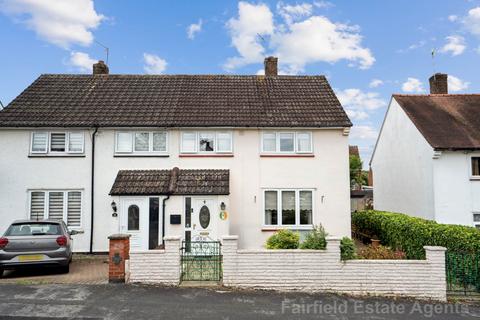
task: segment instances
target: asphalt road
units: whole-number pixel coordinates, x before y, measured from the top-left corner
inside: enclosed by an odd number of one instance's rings
[[[374,298],[361,299],[325,294],[282,293],[251,291],[234,291],[218,289],[175,288],[129,285],[45,285],[5,284],[0,286],[0,319],[139,319],[320,319],[450,319],[480,319],[480,306],[475,306],[422,303],[406,300],[394,300]]]

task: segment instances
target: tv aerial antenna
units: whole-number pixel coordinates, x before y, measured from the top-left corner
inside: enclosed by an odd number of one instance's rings
[[[104,48],[106,56],[106,60],[105,60],[107,65],[108,65],[109,55],[109,48],[103,44],[96,40],[94,40],[97,44]]]

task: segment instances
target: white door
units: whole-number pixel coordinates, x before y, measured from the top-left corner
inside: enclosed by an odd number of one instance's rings
[[[122,210],[120,228],[120,232],[130,234],[130,245],[131,251],[148,250],[148,219],[149,215],[147,199],[143,197],[141,198],[126,198],[121,200]]]
[[[213,199],[205,198],[193,198],[192,228],[192,241],[207,241],[218,240],[217,229],[217,210],[215,210],[215,202]]]

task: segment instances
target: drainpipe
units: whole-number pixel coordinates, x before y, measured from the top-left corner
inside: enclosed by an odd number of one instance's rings
[[[170,195],[166,195],[168,196],[164,198],[162,202],[162,245],[164,249],[165,247],[165,239],[164,241],[165,233],[165,224],[166,206],[166,201],[170,199]]]
[[[179,169],[178,167],[174,167],[171,171],[170,176],[170,180],[167,193],[167,197],[163,199],[162,206],[162,244],[164,248],[165,243],[164,239],[165,235],[165,224],[166,206],[166,202],[175,191],[179,173]]]
[[[90,242],[89,253],[92,254],[93,252],[93,243],[94,221],[94,186],[95,178],[94,180],[95,168],[95,145],[96,135],[98,132],[98,126],[94,126],[94,131],[92,135],[92,139],[91,170],[91,217],[90,238]]]

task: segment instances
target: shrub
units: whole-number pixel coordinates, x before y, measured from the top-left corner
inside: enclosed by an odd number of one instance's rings
[[[365,259],[392,259],[394,260],[405,259],[406,257],[405,253],[399,250],[394,251],[388,247],[380,245],[376,246],[369,245],[361,250],[359,254],[360,258]]]
[[[326,240],[326,236],[328,235],[322,225],[318,225],[313,228],[306,236],[304,241],[303,242],[300,246],[301,249],[307,249],[322,250],[326,249],[327,242]]]
[[[347,237],[343,237],[341,240],[340,244],[341,254],[341,260],[349,260],[356,259],[356,254],[355,250],[356,248],[353,240]]]
[[[268,238],[266,246],[267,246],[267,249],[297,249],[299,246],[299,234],[287,229],[282,229],[284,230],[280,230]]]
[[[397,249],[404,251],[408,259],[425,259],[425,253],[423,246],[429,245],[446,247],[449,251],[458,252],[480,252],[480,232],[474,228],[465,226],[441,224],[435,222],[398,213],[384,212],[371,210],[371,211],[356,212],[352,214],[352,223],[354,228],[359,232],[371,235],[375,235],[380,239],[382,243],[396,250]]]

